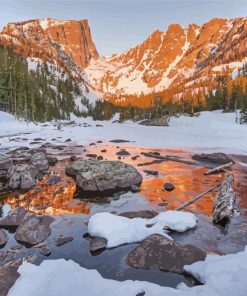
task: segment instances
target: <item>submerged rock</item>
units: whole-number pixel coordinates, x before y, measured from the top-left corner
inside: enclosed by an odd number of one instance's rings
[[[184,265],[189,265],[197,261],[201,261],[205,259],[206,253],[198,248],[192,245],[182,245],[170,240],[168,240],[162,236],[157,234],[153,234],[144,240],[136,247],[129,253],[126,260],[128,265],[136,268],[153,269],[158,269],[164,271],[169,271],[173,272],[182,273]]]
[[[158,213],[154,211],[148,210],[143,210],[139,211],[125,212],[119,214],[119,216],[121,216],[126,217],[131,219],[134,218],[140,218],[151,219],[158,215]]]
[[[46,246],[41,247],[40,249],[40,253],[45,256],[49,256],[51,253],[50,249],[45,245]]]
[[[67,236],[63,237],[65,236],[61,236],[57,238],[55,242],[56,247],[57,246],[60,246],[72,241],[73,239],[73,237],[69,236]]]
[[[80,160],[73,162],[70,166],[66,167],[66,173],[71,176],[75,177],[76,181],[77,188],[79,191],[88,193],[90,195],[105,194],[111,192],[117,192],[122,190],[131,188],[132,185],[139,185],[142,181],[142,177],[138,171],[133,167],[129,165],[119,161],[100,161],[96,159],[90,160]]]
[[[197,161],[210,163],[221,164],[226,164],[232,161],[230,157],[227,154],[223,153],[212,153],[208,154],[194,154],[192,157],[192,159]]]
[[[213,214],[212,214],[214,223],[218,223],[225,224],[230,218],[234,213],[235,209],[234,204],[235,206],[236,195],[231,185],[233,182],[233,177],[232,175],[228,175],[222,182],[217,195],[214,201],[213,208]]]
[[[15,239],[19,242],[30,245],[35,245],[42,242],[50,235],[51,231],[50,225],[54,220],[52,217],[48,216],[44,216],[40,217],[33,213],[28,213],[22,221],[20,225],[19,225],[15,234]]]
[[[106,239],[102,237],[96,237],[88,239],[89,241],[89,248],[91,252],[95,252],[96,251],[105,249],[107,246],[107,239]]]
[[[11,211],[10,212],[8,215],[0,220],[0,227],[9,228],[14,227],[18,227],[28,212],[24,207],[17,207],[17,208]]]
[[[174,190],[175,188],[175,186],[173,184],[169,183],[165,183],[164,188],[166,191],[170,192]]]

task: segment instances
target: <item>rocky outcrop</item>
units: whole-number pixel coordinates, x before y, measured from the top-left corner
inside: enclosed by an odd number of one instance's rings
[[[75,178],[78,191],[88,196],[95,195],[102,195],[106,194],[110,192],[115,192],[130,189],[132,185],[139,185],[142,181],[142,177],[138,171],[133,167],[119,161],[100,161],[96,159],[91,159],[89,160],[78,160],[72,163],[70,166],[66,167],[66,173],[71,176]]]
[[[173,272],[182,273],[184,265],[189,265],[195,262],[204,260],[206,256],[205,252],[196,247],[192,245],[182,245],[170,240],[168,240],[162,236],[157,234],[153,234],[144,240],[136,247],[129,253],[126,259],[127,264],[131,266],[136,268],[153,269],[158,269],[164,271],[169,271]]]
[[[10,189],[19,189],[26,190],[31,188],[35,186],[36,182],[36,176],[38,175],[39,171],[34,165],[25,164],[21,164],[14,167],[10,173],[10,177],[8,185]]]
[[[159,118],[155,118],[148,120],[141,121],[139,124],[143,125],[152,126],[169,126],[169,124],[170,116],[166,115],[163,116]]]
[[[194,154],[192,157],[192,159],[197,161],[210,163],[219,164],[226,164],[231,162],[232,161],[230,157],[224,153],[212,153],[208,154]]]

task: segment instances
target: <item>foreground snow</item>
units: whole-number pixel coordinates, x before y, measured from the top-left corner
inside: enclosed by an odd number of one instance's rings
[[[86,127],[80,126],[65,126],[59,130],[50,123],[49,126],[39,125],[38,127],[30,124],[28,125],[23,122],[16,121],[13,116],[0,111],[0,136],[12,134],[19,132],[34,131],[29,135],[24,136],[29,140],[25,142],[10,142],[7,137],[1,141],[2,147],[18,146],[16,144],[28,146],[30,142],[36,137],[40,137],[51,142],[53,138],[59,136],[62,143],[67,137],[80,144],[86,145],[93,141],[100,140],[106,141],[120,138],[131,141],[135,145],[142,147],[159,148],[164,149],[179,148],[191,150],[201,150],[205,152],[214,152],[219,151],[229,153],[247,154],[247,125],[240,125],[235,123],[235,113],[224,113],[216,111],[214,112],[202,112],[199,117],[190,117],[182,116],[178,118],[172,118],[169,127],[156,127],[144,126],[129,122],[120,124],[109,121],[98,122],[94,121],[90,118],[77,118],[73,115],[71,119],[79,123],[87,123],[91,126]],[[96,127],[97,124],[103,125],[103,127]]]
[[[216,255],[207,255],[205,262],[197,262],[189,266],[185,266],[185,270],[201,281],[205,285],[190,288],[181,283],[178,289],[163,287],[147,282],[129,280],[121,282],[113,280],[105,279],[95,270],[88,270],[79,266],[78,264],[70,260],[66,262],[64,259],[43,261],[40,266],[36,266],[30,263],[23,263],[18,270],[20,276],[8,294],[10,296],[41,296],[45,295],[54,296],[65,296],[69,295],[78,296],[84,295],[91,296],[109,296],[113,295],[124,296],[136,296],[138,293],[145,292],[145,296],[220,296],[243,296],[247,295],[247,287],[246,283],[247,271],[247,246],[244,251],[233,255],[220,256]]]
[[[174,231],[183,232],[192,228],[196,227],[197,223],[197,219],[195,215],[191,213],[187,212],[171,211],[167,211],[159,214],[155,217],[151,219],[137,218],[130,219],[125,217],[119,216],[109,213],[105,212],[101,213],[97,213],[90,218],[88,225],[88,231],[90,235],[103,237],[107,239],[107,247],[109,248],[118,246],[127,243],[132,243],[141,241],[147,237],[152,234],[159,234],[170,238],[167,233],[164,229],[165,226]]]

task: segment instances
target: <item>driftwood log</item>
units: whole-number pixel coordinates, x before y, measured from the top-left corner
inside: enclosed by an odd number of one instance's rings
[[[231,167],[234,163],[232,160],[231,162],[230,162],[226,164],[221,165],[214,168],[208,170],[204,175],[208,175],[220,172],[225,170],[226,169]]]
[[[213,222],[221,224],[225,224],[229,221],[230,217],[234,214],[235,208],[236,195],[232,187],[232,184],[234,179],[232,175],[227,175],[221,184],[217,195],[214,201],[213,208],[213,212],[212,214],[213,218]]]
[[[221,186],[220,182],[219,184],[217,184],[205,191],[195,196],[190,200],[177,208],[175,210],[179,211],[185,208],[193,203],[198,200],[205,196],[207,194],[211,192],[217,188]]]

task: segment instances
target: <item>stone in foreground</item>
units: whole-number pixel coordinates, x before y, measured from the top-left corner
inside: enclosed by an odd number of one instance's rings
[[[10,212],[8,215],[0,220],[0,227],[9,228],[16,227],[20,226],[19,225],[22,221],[28,212],[24,207],[17,207],[17,208],[11,211]]]
[[[11,189],[18,189],[27,190],[35,186],[36,182],[36,176],[37,176],[39,172],[37,168],[35,166],[26,164],[16,165],[10,172],[10,177],[8,185]]]
[[[164,271],[168,271],[173,272],[182,273],[185,265],[189,265],[195,262],[204,260],[206,256],[205,252],[196,247],[192,245],[182,245],[170,240],[168,240],[162,236],[157,234],[153,234],[144,240],[136,247],[129,253],[126,259],[128,265],[136,268],[153,269],[158,269]]]
[[[133,167],[129,165],[119,161],[100,161],[96,159],[91,160],[79,160],[74,162],[66,168],[66,173],[71,176],[75,177],[78,191],[86,193],[89,195],[104,195],[108,193],[124,190],[130,189],[132,185],[139,185],[142,181],[142,177],[140,173]]]
[[[15,239],[19,242],[29,245],[34,245],[38,244],[42,242],[50,235],[51,231],[50,225],[54,220],[52,217],[48,216],[44,216],[40,217],[33,213],[28,213],[22,221],[20,225],[18,227],[15,235]]]
[[[208,154],[194,154],[192,157],[192,159],[197,161],[209,163],[222,164],[226,164],[232,161],[230,157],[227,154],[223,153],[212,153]]]
[[[0,248],[4,246],[7,242],[8,238],[5,232],[1,229],[0,230]]]

